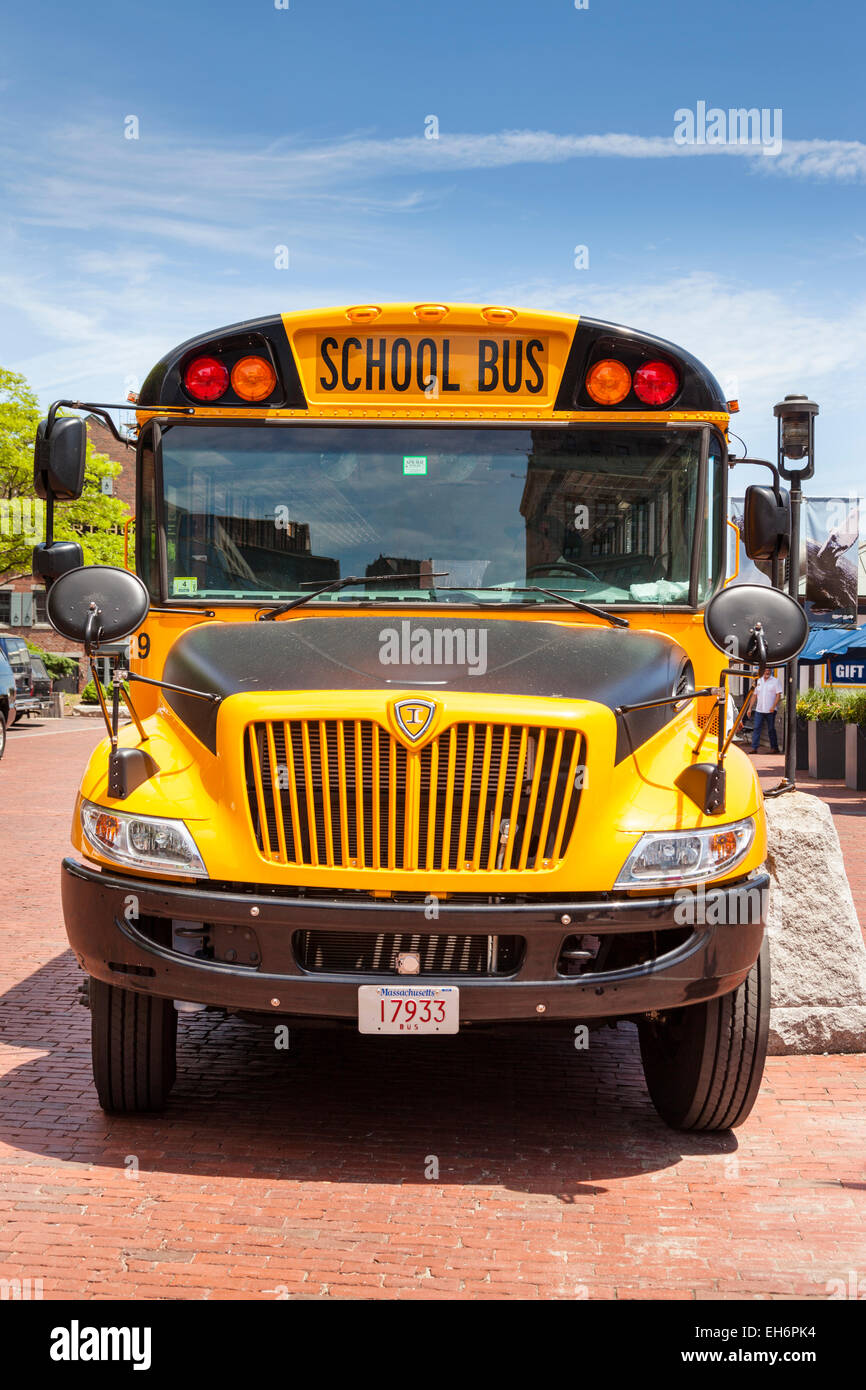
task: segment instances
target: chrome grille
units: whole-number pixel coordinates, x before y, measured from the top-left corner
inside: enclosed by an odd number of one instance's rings
[[[244,751],[247,792],[257,846],[265,858],[274,863],[381,870],[414,869],[449,871],[534,871],[553,867],[565,855],[578,810],[585,742],[577,731],[536,726],[467,722],[451,725],[419,750],[410,750],[375,720],[337,720],[259,721],[247,727]]]

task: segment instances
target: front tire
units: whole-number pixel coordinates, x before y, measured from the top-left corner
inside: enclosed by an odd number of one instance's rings
[[[91,978],[89,984],[93,1074],[100,1106],[109,1113],[133,1113],[159,1110],[165,1106],[176,1077],[177,1016],[172,1000],[141,994]]]
[[[0,710],[0,758],[1,760],[5,752],[6,744],[6,715]]]
[[[640,1019],[638,1027],[645,1078],[654,1107],[669,1126],[682,1130],[721,1131],[741,1125],[752,1109],[760,1087],[767,1050],[770,1003],[770,968],[769,943],[765,934],[760,955],[740,987],[725,995],[699,1004],[669,1011],[658,1020]]]

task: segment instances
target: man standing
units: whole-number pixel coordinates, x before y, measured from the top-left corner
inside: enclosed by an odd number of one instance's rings
[[[766,720],[771,750],[775,753],[779,753],[779,748],[775,725],[775,713],[783,691],[782,684],[770,670],[766,668],[748,697],[746,713],[753,707],[755,708],[751,749],[753,753],[758,752],[763,724]]]

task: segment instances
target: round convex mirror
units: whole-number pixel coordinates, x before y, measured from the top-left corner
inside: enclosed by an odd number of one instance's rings
[[[756,624],[760,622],[766,647],[768,665],[777,665],[787,662],[801,651],[808,636],[808,621],[802,607],[789,595],[771,587],[756,585],[733,585],[720,591],[708,604],[704,616],[705,631],[715,646],[731,656],[746,660],[750,659],[750,647]]]
[[[49,622],[59,634],[73,641],[84,642],[88,636],[93,643],[107,643],[121,640],[135,631],[146,617],[149,609],[149,598],[144,584],[135,574],[117,567],[94,565],[71,570],[54,581],[47,594],[46,611]]]

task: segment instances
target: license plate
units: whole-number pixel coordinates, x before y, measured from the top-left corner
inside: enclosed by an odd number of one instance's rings
[[[434,1034],[457,1033],[459,1029],[459,988],[452,986],[426,986],[418,984],[406,985],[360,986],[358,993],[358,1032],[373,1034]]]

